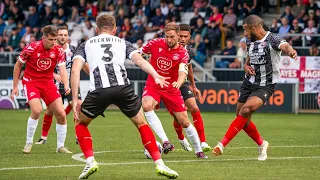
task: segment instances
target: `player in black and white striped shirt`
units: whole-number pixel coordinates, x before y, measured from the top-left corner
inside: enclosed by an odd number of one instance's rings
[[[279,64],[282,50],[292,58],[297,58],[297,52],[284,40],[268,31],[263,30],[263,21],[259,16],[253,15],[249,15],[243,22],[243,27],[245,35],[248,39],[247,44],[247,59],[244,68],[246,74],[241,87],[240,94],[237,105],[237,117],[231,124],[224,137],[213,150],[213,154],[217,156],[222,154],[224,148],[242,129],[257,143],[259,152],[258,156],[258,160],[263,161],[267,159],[267,151],[269,143],[262,138],[253,122],[251,120],[252,114],[264,104],[274,92],[276,84],[279,79]]]
[[[124,62],[127,58],[130,59],[142,69],[153,77],[156,84],[158,84],[162,87],[168,85],[164,77],[160,76],[148,62],[140,55],[138,50],[132,46],[132,44],[115,36],[116,30],[115,18],[109,15],[105,14],[98,17],[96,22],[97,26],[96,30],[99,35],[91,38],[82,44],[77,50],[73,60],[73,65],[72,69],[71,82],[73,94],[73,100],[77,100],[77,93],[79,85],[80,72],[85,62],[89,63],[90,71],[90,90],[81,106],[81,113],[79,107],[74,101],[74,117],[77,119],[76,132],[80,146],[86,158],[86,165],[79,179],[85,179],[98,170],[98,165],[94,159],[93,152],[91,135],[87,127],[92,120],[103,113],[110,104],[116,104],[127,117],[131,119],[138,129],[140,133],[143,144],[150,154],[156,165],[156,170],[157,174],[170,178],[174,178],[178,177],[178,173],[168,168],[163,162],[153,134],[145,119],[141,106],[140,98],[136,95],[129,81],[125,67]]]

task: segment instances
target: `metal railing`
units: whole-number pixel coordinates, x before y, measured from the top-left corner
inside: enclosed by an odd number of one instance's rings
[[[237,58],[241,58],[245,59],[241,62],[241,67],[237,69],[243,69],[243,63],[245,62],[246,58],[247,57],[232,55],[214,55],[210,58],[212,59],[211,63],[211,67],[210,70],[212,70],[216,68],[216,63],[217,61],[221,61],[221,59],[228,58],[233,58],[233,59]],[[224,68],[220,68],[218,69],[231,70],[238,70],[236,69]]]
[[[320,37],[320,34],[296,34],[288,33],[282,36],[283,37],[294,37],[301,36],[302,44],[301,48],[302,47],[306,47],[306,42],[309,40],[306,40],[306,36],[315,37]],[[277,35],[279,35],[278,33]]]
[[[15,61],[15,58],[21,53],[19,52],[0,52],[0,66],[9,65],[14,65]]]

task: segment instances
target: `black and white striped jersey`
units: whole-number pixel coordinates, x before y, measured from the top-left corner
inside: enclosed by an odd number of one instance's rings
[[[255,70],[256,75],[250,76],[245,74],[245,78],[252,84],[260,86],[264,86],[277,83],[280,79],[279,66],[280,58],[281,54],[280,45],[287,42],[279,37],[280,36],[275,35],[268,31],[264,38],[260,40],[254,41],[256,42],[251,42],[247,39],[247,55],[249,56],[250,62],[251,67]]]
[[[126,85],[130,84],[129,80],[127,77],[127,72],[125,68],[124,62],[127,58],[131,59],[132,54],[139,51],[129,42],[112,35],[106,34],[100,34],[100,35],[92,37],[88,40],[80,45],[77,50],[73,59],[77,58],[81,59],[89,64],[90,72],[90,91],[93,91],[97,89],[106,88],[121,85]]]
[[[72,64],[72,58],[76,51],[76,47],[72,45],[67,44],[68,46],[69,47],[64,50],[63,50],[65,54],[66,60],[66,67],[69,83],[71,79],[70,79]],[[64,89],[64,85],[63,84],[58,82],[59,81],[56,81],[56,85],[58,89]],[[55,73],[60,75],[59,67],[57,66],[56,65]]]
[[[189,45],[185,45],[185,49],[187,50],[189,57],[188,64],[190,64],[192,59],[193,59],[195,55],[193,51]]]

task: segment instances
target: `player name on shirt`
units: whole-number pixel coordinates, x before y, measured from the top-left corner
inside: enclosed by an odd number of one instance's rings
[[[94,38],[89,40],[90,43],[96,43],[111,42],[115,42],[122,43],[122,40],[119,38],[112,38],[108,37],[105,37],[101,38]]]

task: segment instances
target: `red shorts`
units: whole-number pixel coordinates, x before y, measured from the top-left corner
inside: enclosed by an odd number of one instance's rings
[[[173,88],[169,90],[165,90],[165,91],[155,88],[154,88],[151,86],[145,86],[142,97],[149,96],[153,97],[158,103],[157,109],[159,108],[160,100],[162,100],[167,108],[171,115],[173,115],[173,112],[182,112],[186,111],[186,109],[183,98],[182,99],[181,93],[179,89]]]
[[[36,98],[43,99],[47,106],[60,97],[62,97],[61,96],[56,86],[53,81],[40,81],[34,82],[36,81],[32,81],[26,82],[28,81],[22,81],[23,85],[24,93],[28,102],[33,99]]]

